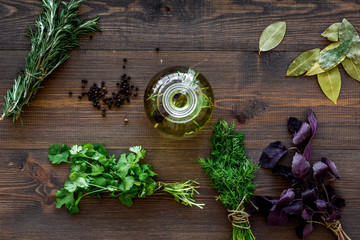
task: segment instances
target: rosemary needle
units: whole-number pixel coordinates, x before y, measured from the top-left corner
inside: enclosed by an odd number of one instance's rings
[[[78,18],[78,7],[82,0],[71,0],[67,3],[63,1],[61,5],[59,0],[42,0],[43,13],[39,14],[39,18],[35,23],[37,30],[34,32],[30,26],[27,26],[27,32],[32,44],[31,49],[26,59],[26,67],[22,74],[15,79],[12,87],[8,90],[3,107],[3,113],[0,120],[12,116],[14,123],[20,116],[24,105],[29,105],[34,97],[38,89],[41,88],[41,82],[55,70],[59,66],[69,58],[68,52],[79,45],[78,38],[79,35],[85,35],[90,32],[102,31],[98,25],[99,16],[85,22]]]

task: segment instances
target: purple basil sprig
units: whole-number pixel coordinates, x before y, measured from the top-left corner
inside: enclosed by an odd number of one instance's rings
[[[286,148],[282,142],[278,141],[269,144],[264,150],[259,160],[260,165],[265,168],[270,168],[275,175],[282,177],[290,182],[291,188],[285,189],[278,200],[270,197],[256,196],[254,198],[259,208],[259,212],[267,215],[267,225],[283,225],[287,223],[289,216],[294,216],[300,218],[302,222],[296,229],[296,233],[300,238],[304,238],[310,234],[314,229],[314,225],[323,225],[330,229],[340,240],[350,239],[342,229],[339,221],[340,217],[339,209],[345,205],[345,200],[336,196],[335,189],[328,184],[335,179],[340,179],[338,170],[334,162],[325,157],[321,157],[321,161],[317,161],[311,166],[310,161],[312,145],[312,141],[317,131],[317,119],[311,108],[308,112],[308,122],[304,122],[294,117],[288,117],[288,128],[293,137],[294,147]],[[285,166],[277,163],[290,151],[296,148],[298,152],[294,154],[291,167]],[[298,149],[303,149],[303,153]]]

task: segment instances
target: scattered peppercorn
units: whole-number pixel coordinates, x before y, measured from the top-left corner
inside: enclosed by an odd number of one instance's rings
[[[129,123],[128,122],[128,119],[124,119],[125,124]]]
[[[155,50],[157,52],[161,51],[159,50],[161,49],[157,47]]]
[[[135,97],[139,94],[133,92],[134,90],[139,91],[138,87],[129,84],[131,77],[125,73],[120,76],[120,82],[117,82],[116,85],[119,89],[116,91],[111,92],[111,96],[107,96],[108,91],[105,85],[106,85],[105,81],[101,81],[101,82],[98,86],[97,82],[92,84],[87,91],[82,91],[78,98],[82,100],[82,97],[86,95],[91,103],[92,102],[94,108],[96,108],[101,111],[102,116],[105,117],[106,115],[106,106],[109,110],[114,105],[118,108],[126,102],[130,103],[131,99],[130,98],[131,96]],[[82,79],[81,82],[82,83],[81,87],[85,88],[88,82],[86,79]],[[126,65],[127,59],[125,58],[123,59],[124,63],[123,68],[126,68],[125,63]],[[69,92],[70,97],[73,92]],[[99,102],[102,101],[102,103]]]

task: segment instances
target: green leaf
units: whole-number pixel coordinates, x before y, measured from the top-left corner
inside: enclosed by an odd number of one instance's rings
[[[64,188],[58,190],[55,195],[56,195],[56,208],[61,208],[64,204],[65,206],[71,214],[76,214],[79,212],[79,208],[78,207],[75,203],[74,194],[69,192]]]
[[[94,145],[94,150],[98,152],[103,155],[108,156],[108,152],[106,150],[102,145],[97,143],[97,144]]]
[[[353,60],[354,63],[360,65],[360,37],[358,35],[353,38],[353,39],[350,47],[348,52],[347,52],[346,56],[352,60]]]
[[[341,84],[341,77],[339,72],[338,67],[336,67],[332,69],[323,73],[317,74],[318,82],[324,94],[335,104],[337,104],[337,100],[340,92]]]
[[[108,180],[106,178],[99,176],[101,177],[94,177],[93,180],[94,178],[93,182],[94,184],[100,186],[105,187]]]
[[[147,179],[148,175],[147,173],[141,173],[139,176],[139,180],[141,181],[145,181]]]
[[[343,66],[345,70],[350,76],[358,81],[360,81],[360,66],[354,63],[351,59],[347,58],[342,62],[342,66]]]
[[[50,146],[48,151],[49,155],[55,155],[59,153],[60,153],[60,145],[58,144],[54,144]]]
[[[321,35],[326,38],[330,41],[336,42],[339,41],[339,33],[340,27],[342,23],[340,22],[333,24],[322,33]]]
[[[347,40],[347,41],[340,43],[341,44],[337,47],[330,50],[321,52],[320,54],[319,63],[321,68],[325,70],[328,70],[337,65],[346,54],[350,48],[351,40]]]
[[[71,192],[75,192],[77,189],[78,188],[82,188],[86,189],[89,186],[87,182],[86,178],[82,177],[79,177],[75,180],[70,180],[66,181],[64,187],[67,191]]]
[[[98,164],[95,164],[90,167],[92,167],[92,171],[91,175],[98,175],[104,172],[105,168],[104,170],[104,167]]]
[[[358,34],[355,28],[344,18],[341,24],[339,32],[339,38],[341,42],[349,41],[349,40],[351,41],[353,37],[358,35]]]
[[[132,196],[128,194],[122,193],[119,195],[119,199],[122,203],[123,204],[129,207],[131,207],[133,204],[133,200],[132,202],[133,196]]]
[[[119,187],[121,189],[119,190],[125,191],[129,191],[132,187],[134,183],[135,179],[134,181],[134,177],[130,176],[126,176],[123,180]]]
[[[319,61],[316,61],[314,65],[305,73],[305,76],[310,76],[317,75],[317,74],[325,72],[325,70],[320,67]],[[339,46],[340,44],[340,42],[336,42],[329,45],[322,50],[321,49],[320,54],[325,51],[329,51],[327,50],[333,49]],[[336,66],[344,60],[346,56],[344,55],[340,60],[334,67]]]
[[[75,145],[71,148],[70,152],[73,156],[74,155],[81,152],[82,148],[83,150],[82,146]]]
[[[312,67],[319,58],[320,54],[320,49],[318,48],[303,53],[294,60],[290,65],[287,71],[286,76],[298,76],[306,72],[311,67]]]
[[[59,164],[63,162],[65,162],[69,163],[69,161],[68,159],[70,155],[69,149],[70,148],[65,145],[62,145],[61,149],[60,146],[57,144],[55,144],[51,146],[50,145],[48,153],[49,152],[48,158],[49,160],[52,164]]]
[[[286,30],[286,22],[275,22],[265,28],[260,37],[259,44],[259,54],[263,51],[267,51],[272,49],[279,45],[282,40],[283,40]]]

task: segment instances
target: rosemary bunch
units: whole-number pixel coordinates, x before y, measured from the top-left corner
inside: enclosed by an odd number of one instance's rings
[[[249,201],[254,192],[256,186],[255,181],[255,172],[259,166],[246,158],[245,151],[245,147],[243,142],[244,138],[244,133],[234,131],[235,126],[233,122],[230,126],[226,121],[220,120],[213,127],[213,131],[211,157],[206,159],[202,158],[198,160],[203,170],[210,178],[212,186],[216,189],[219,194],[218,198],[227,209],[229,213],[228,217],[232,224],[233,229],[232,240],[253,240],[255,238],[250,228],[250,224],[248,220],[249,215],[245,211],[244,204]]]
[[[60,0],[42,0],[42,6],[43,10],[35,24],[38,29],[34,32],[30,26],[26,26],[28,35],[31,39],[32,47],[26,59],[26,63],[25,70],[16,78],[13,86],[7,92],[3,109],[3,114],[0,119],[0,121],[12,115],[14,123],[18,119],[22,111],[22,107],[27,104],[30,104],[40,86],[42,81],[49,75],[59,66],[69,58],[68,52],[79,45],[78,36],[92,32],[101,31],[98,25],[99,16],[86,22],[78,18],[78,7],[82,0],[72,0],[68,3],[62,2],[63,7],[60,6]]]

